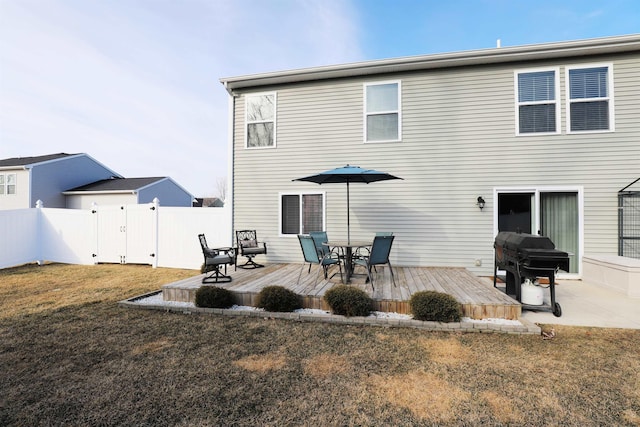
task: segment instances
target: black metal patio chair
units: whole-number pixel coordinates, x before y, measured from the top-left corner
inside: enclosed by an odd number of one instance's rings
[[[256,263],[253,258],[258,255],[263,254],[267,255],[267,245],[263,242],[258,242],[256,230],[239,230],[241,231],[236,231],[237,255],[243,256],[247,258],[246,264],[238,265],[236,261],[236,271],[238,266],[239,267],[244,269],[265,267],[264,265]]]
[[[227,275],[227,266],[235,263],[235,253],[234,249],[229,247],[217,248],[209,248],[204,234],[199,234],[198,236],[204,258],[204,265],[203,272],[211,274],[203,276],[202,283],[214,283],[229,282],[232,280],[231,276]],[[222,266],[224,266],[224,274],[222,271]]]

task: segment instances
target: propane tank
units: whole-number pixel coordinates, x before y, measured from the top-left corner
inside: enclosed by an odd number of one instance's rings
[[[533,282],[527,277],[521,287],[521,303],[529,305],[543,305],[543,288],[539,286]]]

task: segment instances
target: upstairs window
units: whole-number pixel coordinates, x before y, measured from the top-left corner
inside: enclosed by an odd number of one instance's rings
[[[613,130],[613,107],[611,66],[606,65],[586,68],[567,67],[567,78],[568,108],[569,132],[595,131],[606,131]]]
[[[16,194],[16,174],[0,174],[0,195],[9,195]]]
[[[275,147],[276,141],[275,135],[276,123],[276,96],[274,92],[267,94],[246,95],[246,148],[268,148]]]
[[[556,69],[522,72],[516,72],[517,110],[517,134],[558,133],[560,127],[557,89],[558,85],[558,74]]]
[[[320,231],[324,230],[324,219],[325,215],[324,208],[324,194],[320,193],[312,193],[310,194],[285,194],[281,195],[281,203],[280,207],[281,217],[281,234],[286,235],[308,234],[313,231]]]
[[[401,115],[400,111],[401,101],[401,87],[400,82],[383,82],[375,83],[365,84],[364,88],[365,92],[365,142],[375,142],[398,141],[401,139]]]

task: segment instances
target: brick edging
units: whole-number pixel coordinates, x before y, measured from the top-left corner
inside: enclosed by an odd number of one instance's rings
[[[212,308],[190,307],[178,307],[159,304],[155,305],[143,305],[135,303],[135,301],[158,293],[157,291],[118,302],[121,306],[129,308],[145,309],[186,314],[198,314],[279,319],[314,322],[320,322],[347,325],[364,325],[384,327],[401,327],[435,331],[482,333],[533,334],[540,335],[541,329],[538,325],[522,318],[518,320],[522,325],[510,325],[467,322],[454,322],[448,323],[429,321],[422,321],[410,319],[383,319],[372,317],[348,317],[340,315],[286,312],[271,312],[252,310],[239,310]]]

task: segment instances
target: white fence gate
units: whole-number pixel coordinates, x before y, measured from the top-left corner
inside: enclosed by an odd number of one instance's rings
[[[155,260],[157,248],[157,218],[156,205],[123,205],[119,206],[103,206],[94,208],[97,224],[97,263],[121,263],[148,264],[155,265]]]
[[[26,263],[48,261],[75,264],[116,263],[149,264],[153,266],[192,269],[198,269],[203,261],[202,252],[197,237],[200,233],[205,233],[210,247],[232,246],[231,215],[230,208],[161,207],[158,203],[139,205],[94,206],[91,210],[42,208],[0,211],[0,269]]]

